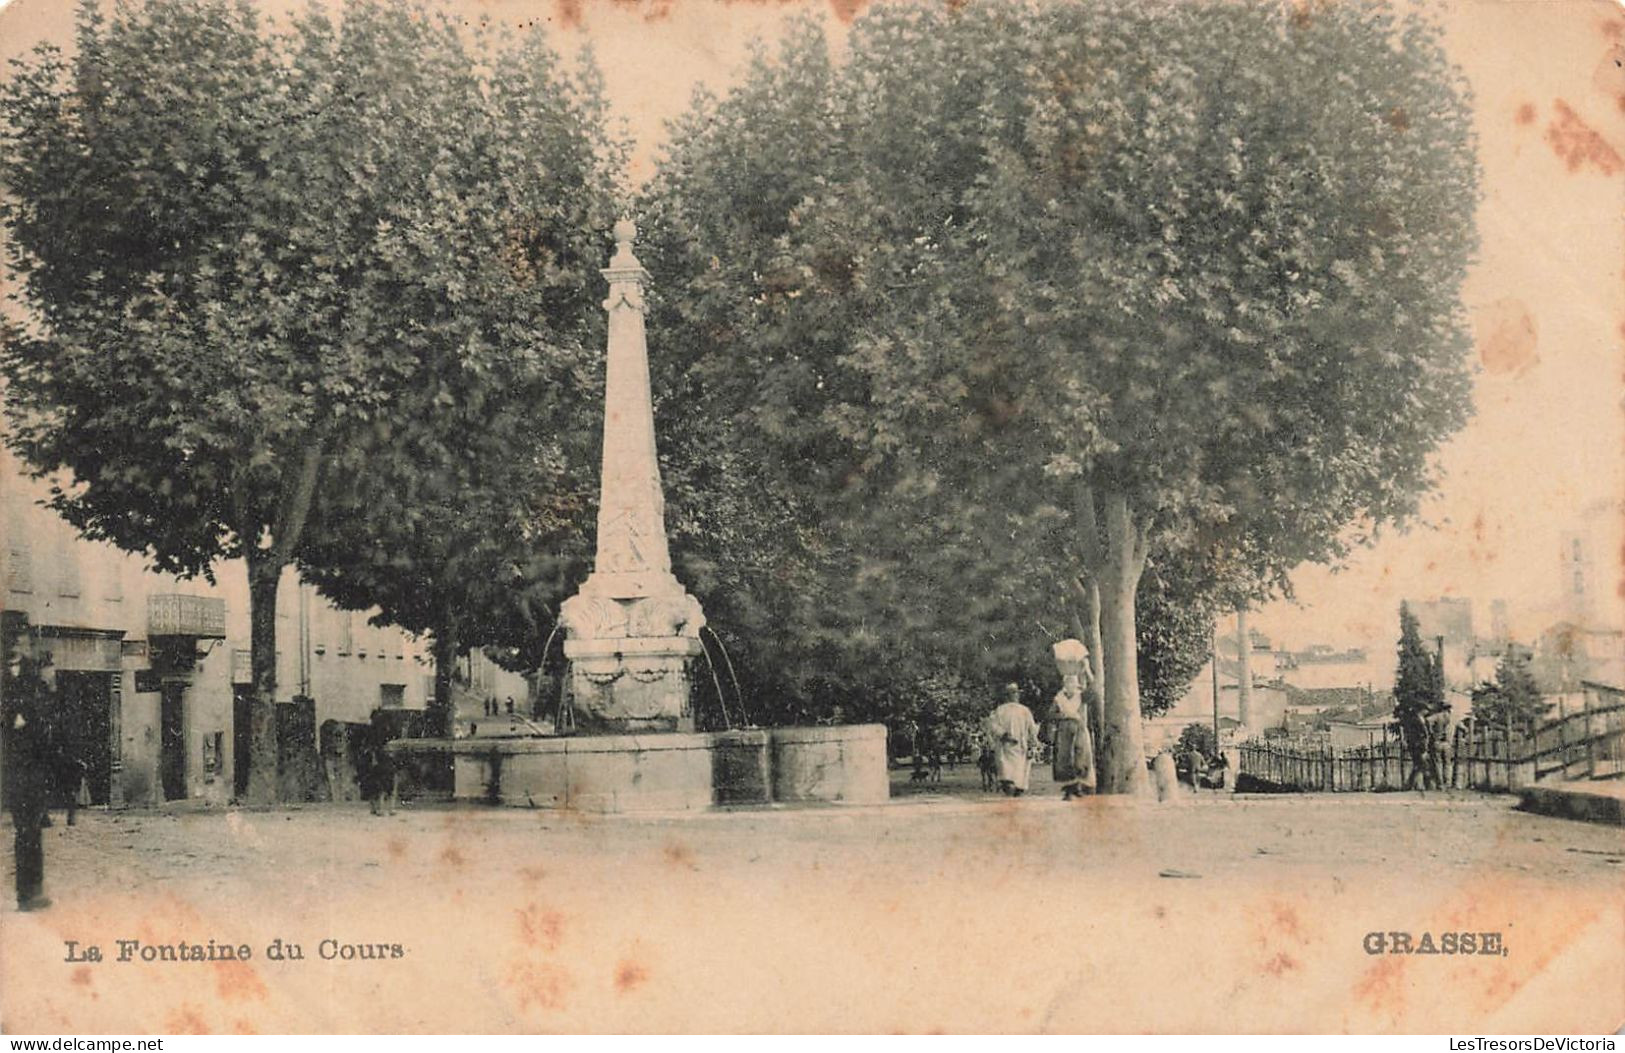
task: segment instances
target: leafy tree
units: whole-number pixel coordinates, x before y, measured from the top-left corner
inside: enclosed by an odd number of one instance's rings
[[[1182,729],[1175,746],[1175,754],[1184,754],[1194,750],[1204,756],[1211,758],[1217,756],[1218,752],[1217,740],[1214,729],[1210,723],[1193,722]]]
[[[1531,667],[1531,655],[1527,649],[1510,644],[1496,667],[1495,681],[1482,683],[1472,691],[1472,717],[1492,727],[1528,732],[1538,720],[1546,714],[1550,706],[1543,699]]]
[[[498,415],[465,411],[442,409],[433,429],[462,431],[463,441],[450,440],[436,455],[419,448],[409,462],[392,460],[394,440],[363,441],[352,451],[358,468],[337,478],[319,500],[327,527],[307,545],[301,558],[301,573],[335,603],[351,609],[379,608],[373,620],[432,636],[435,673],[432,723],[439,733],[450,727],[452,675],[457,657],[473,647],[488,647],[499,661],[523,671],[538,669],[558,604],[585,574],[588,534],[582,530],[593,496],[579,471],[572,473],[557,451],[540,444],[535,415],[514,406]],[[530,386],[517,386],[510,393],[523,394]]]
[[[1212,656],[1216,619],[1222,595],[1216,587],[1202,584],[1181,573],[1177,562],[1150,564],[1140,581],[1136,601],[1136,645],[1141,713],[1151,717],[1171,709],[1184,697],[1194,678],[1204,669]]]
[[[596,479],[601,397],[596,362],[604,341],[601,276],[607,235],[619,211],[615,191],[625,159],[624,145],[608,139],[601,88],[590,66],[582,79],[566,76],[538,34],[488,56],[489,70],[446,115],[477,165],[447,186],[438,212],[483,228],[462,244],[501,247],[480,277],[487,284],[476,299],[428,280],[415,287],[423,311],[461,323],[467,344],[505,350],[476,369],[463,368],[457,343],[424,346],[425,355],[443,356],[450,381],[401,395],[398,419],[363,433],[334,466],[334,478],[316,502],[323,528],[300,555],[301,572],[332,599],[352,609],[380,608],[376,619],[433,637],[436,674],[434,708],[442,725],[450,715],[451,674],[457,655],[487,645],[518,669],[538,669],[558,604],[585,573]],[[448,261],[430,256],[406,261],[429,272],[454,270]]]
[[[1104,676],[1103,787],[1121,791],[1143,787],[1136,597],[1152,557],[1188,559],[1226,597],[1267,594],[1302,560],[1333,561],[1384,523],[1405,521],[1430,483],[1429,454],[1466,419],[1467,391],[1460,285],[1475,244],[1476,171],[1465,92],[1430,23],[1371,2],[1298,9],[1207,3],[1179,5],[970,3],[885,5],[853,24],[845,68],[837,72],[821,34],[803,26],[724,100],[699,99],[646,198],[657,248],[647,255],[686,358],[671,365],[705,381],[710,411],[752,455],[759,480],[790,493],[822,523],[861,524],[850,550],[904,541],[904,611],[932,620],[926,593],[944,584],[971,609],[1003,593],[948,569],[985,555],[999,581],[1027,574],[1098,597]]]
[[[1410,714],[1426,714],[1443,703],[1442,686],[1437,675],[1435,658],[1426,648],[1420,636],[1418,619],[1403,602],[1400,608],[1400,634],[1394,694],[1394,711],[1397,717],[1402,718]]]
[[[575,364],[573,329],[558,332],[552,319],[578,304],[581,240],[558,237],[596,215],[590,193],[546,199],[522,185],[549,144],[595,142],[595,132],[563,133],[571,115],[596,121],[591,101],[535,102],[534,91],[574,91],[536,48],[498,60],[483,37],[468,45],[450,20],[392,3],[351,2],[338,22],[316,9],[281,26],[262,26],[247,0],[153,0],[103,16],[93,1],[81,6],[73,58],[47,48],[16,69],[0,95],[5,130],[0,152],[11,263],[28,323],[8,334],[2,359],[12,444],[37,473],[69,477],[53,491],[53,507],[85,534],[146,555],[159,571],[208,576],[220,560],[244,559],[249,577],[252,663],[249,800],[274,798],[275,597],[280,577],[320,537],[328,489],[365,456],[443,457],[436,412],[480,399],[529,360],[567,370]],[[578,159],[559,164],[559,183],[588,167]]]

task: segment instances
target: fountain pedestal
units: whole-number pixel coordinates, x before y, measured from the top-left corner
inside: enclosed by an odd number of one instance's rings
[[[569,673],[576,732],[592,734],[616,734],[646,732],[693,732],[696,725],[691,705],[692,663],[702,650],[699,640],[691,636],[650,637],[567,640],[563,650],[570,664]]]

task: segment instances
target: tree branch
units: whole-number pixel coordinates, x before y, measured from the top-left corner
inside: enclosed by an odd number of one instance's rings
[[[1133,566],[1137,574],[1143,571],[1147,560],[1154,516],[1149,514],[1131,513],[1132,537],[1132,552]]]
[[[279,505],[277,522],[272,540],[272,553],[284,563],[289,561],[299,542],[311,508],[317,482],[319,478],[328,430],[325,425],[314,430],[305,442],[295,474],[287,480]]]
[[[1086,569],[1092,574],[1098,572],[1103,560],[1099,520],[1097,515],[1093,488],[1087,483],[1080,483],[1075,495],[1075,510],[1082,549],[1081,556]]]

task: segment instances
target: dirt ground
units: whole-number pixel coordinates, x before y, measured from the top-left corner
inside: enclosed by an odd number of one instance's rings
[[[1625,1019],[1625,829],[1522,814],[1506,796],[1415,794],[1240,797],[1212,794],[1163,805],[1102,798],[1063,804],[1043,779],[1020,801],[979,794],[975,769],[962,767],[935,789],[896,774],[889,806],[754,810],[641,818],[475,807],[415,807],[381,819],[356,806],[317,806],[273,812],[95,813],[46,831],[49,911],[0,914],[0,1025],[7,1033],[401,1031],[1238,1031],[1613,1032]],[[1369,932],[1500,932],[1505,955],[1368,955],[1364,940]],[[249,944],[253,958],[237,962],[119,961],[117,941]],[[341,945],[383,947],[383,958],[322,957]],[[68,941],[100,947],[103,962],[66,961]],[[303,960],[270,960],[265,949],[276,939],[302,947]]]

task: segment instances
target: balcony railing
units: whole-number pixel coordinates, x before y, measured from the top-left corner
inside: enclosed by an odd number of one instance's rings
[[[186,636],[221,639],[225,638],[226,605],[223,599],[183,594],[153,594],[148,597],[147,636]]]

